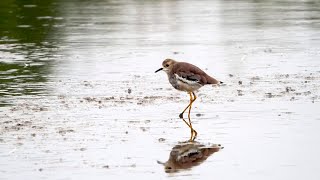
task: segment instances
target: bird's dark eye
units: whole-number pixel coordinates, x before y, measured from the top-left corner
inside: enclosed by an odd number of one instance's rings
[[[164,66],[169,67],[169,64],[167,64]]]

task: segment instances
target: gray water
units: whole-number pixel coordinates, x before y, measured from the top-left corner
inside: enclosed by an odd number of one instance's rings
[[[117,1],[51,0],[38,2],[1,0],[0,6],[0,179],[186,179],[298,179],[318,180],[320,176],[319,156],[320,148],[319,142],[320,114],[319,110],[320,94],[320,2],[316,0],[304,1],[253,1],[248,0],[230,1]],[[197,141],[204,144],[220,144],[225,148],[210,156],[200,165],[172,173],[166,173],[159,161],[164,162],[168,159],[171,149],[181,142],[189,139],[190,131],[178,116],[190,99],[186,93],[173,90],[164,73],[154,73],[166,57],[195,64],[214,77],[226,83],[222,87],[205,86],[197,92],[198,98],[194,104],[191,116],[194,127],[198,132]]]

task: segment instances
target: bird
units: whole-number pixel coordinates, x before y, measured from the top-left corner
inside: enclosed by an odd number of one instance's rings
[[[162,67],[155,71],[155,73],[162,71],[166,72],[169,81],[172,86],[176,89],[180,91],[184,91],[188,93],[190,97],[190,101],[187,107],[179,114],[179,118],[183,120],[190,129],[191,133],[190,141],[194,141],[198,134],[196,130],[192,126],[190,116],[192,105],[197,98],[195,91],[196,91],[205,85],[216,84],[218,85],[224,83],[210,76],[198,67],[192,64],[185,62],[181,62],[167,58],[162,63]],[[189,107],[188,114],[188,118],[189,124],[182,116]]]

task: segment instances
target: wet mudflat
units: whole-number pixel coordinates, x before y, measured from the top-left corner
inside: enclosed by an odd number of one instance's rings
[[[318,160],[320,117],[319,106],[320,96],[320,5],[318,1],[149,1],[79,1],[75,0],[34,2],[3,0],[0,4],[0,179],[125,179],[129,178],[178,179],[186,178],[193,179],[320,179]],[[202,163],[187,169],[167,173],[161,162],[166,163],[173,151],[182,153],[189,152],[188,160],[201,155],[195,153],[200,144],[188,149],[180,144],[189,139],[190,131],[178,115],[188,103],[188,94],[172,89],[164,73],[154,73],[161,65],[162,60],[168,57],[195,64],[219,80],[224,81],[225,85],[217,87],[207,86],[200,90],[192,112],[192,121],[199,134],[196,140],[203,146],[210,147],[215,144],[221,144],[224,148],[204,158]],[[178,147],[184,147],[182,151],[174,151]]]

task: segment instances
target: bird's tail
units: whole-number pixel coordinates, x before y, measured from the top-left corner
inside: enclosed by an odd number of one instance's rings
[[[209,76],[210,77],[206,80],[208,80],[207,83],[210,84],[218,84],[216,85],[220,84],[223,84],[223,82],[218,80],[214,78]]]

